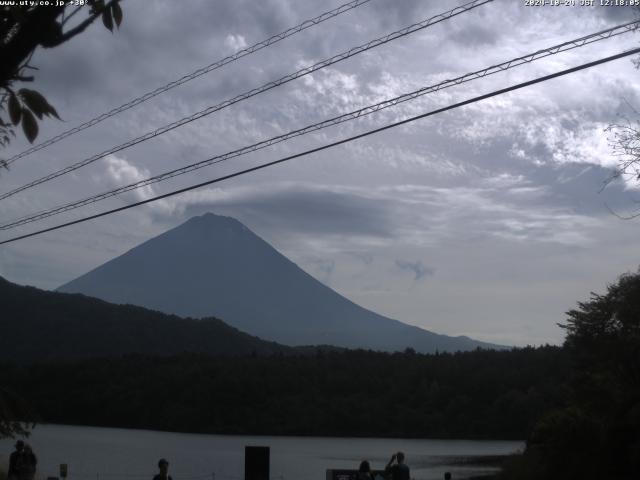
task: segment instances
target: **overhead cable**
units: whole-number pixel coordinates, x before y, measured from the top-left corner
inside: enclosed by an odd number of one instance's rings
[[[160,174],[89,197],[25,216],[0,225],[0,230],[6,230],[76,209],[124,193],[147,186],[215,164],[253,152],[299,136],[363,117],[424,95],[491,75],[543,58],[632,31],[640,25],[640,20],[604,30],[503,62],[498,64],[429,86],[347,113],[247,146]]]
[[[531,80],[498,90],[441,108],[406,119],[328,144],[246,169],[160,195],[127,205],[40,230],[1,241],[0,245],[6,244],[95,219],[143,205],[243,175],[337,146],[431,116],[458,108],[513,91],[599,65],[635,54],[640,53],[640,47],[624,52]]]
[[[138,137],[50,174],[1,195],[0,201],[18,193],[79,169],[100,159],[161,135],[175,129],[242,101],[344,60],[392,41],[424,29],[428,27],[456,16],[493,1],[494,0],[474,0],[468,3],[384,36],[312,65],[304,68],[241,94],[189,116]]]
[[[131,100],[124,104],[57,135],[49,139],[29,148],[22,152],[11,157],[6,161],[8,165],[30,154],[43,149],[72,135],[95,125],[118,114],[145,102],[150,99],[167,91],[220,68],[241,58],[261,50],[309,28],[367,3],[372,0],[353,0],[308,20],[246,48],[241,49],[234,53],[217,61],[183,76],[175,80]]]

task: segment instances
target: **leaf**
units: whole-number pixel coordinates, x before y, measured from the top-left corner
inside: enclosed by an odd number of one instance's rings
[[[55,108],[49,104],[48,103],[49,110],[46,112],[44,113],[48,116],[53,116],[57,119],[61,121],[61,119],[58,114]]]
[[[23,110],[22,123],[23,130],[25,135],[30,143],[33,143],[38,134],[38,126],[34,116],[30,111],[25,109]]]
[[[18,125],[20,121],[22,113],[22,108],[15,94],[11,93],[9,99],[8,105],[10,118],[14,125]]]
[[[119,28],[123,18],[123,13],[121,8],[118,2],[114,3],[113,3],[111,7],[113,18],[115,21],[117,27]]]
[[[49,108],[49,105],[46,99],[38,92],[34,90],[26,89],[21,89],[18,93],[24,102],[35,115],[41,120],[43,114],[47,112]]]
[[[21,89],[19,93],[25,103],[40,120],[44,114],[48,116],[52,115],[60,121],[60,117],[54,107],[49,104],[45,97],[35,90],[25,89]]]
[[[102,11],[102,20],[105,27],[112,32],[113,32],[113,20],[111,15],[111,11],[109,9]]]

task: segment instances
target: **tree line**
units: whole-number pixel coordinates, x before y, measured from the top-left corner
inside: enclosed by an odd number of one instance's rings
[[[368,351],[326,351],[319,349],[296,355],[247,355],[233,358],[198,354],[184,354],[168,357],[133,355],[117,358],[26,365],[4,364],[0,369],[0,382],[30,401],[40,420],[46,422],[208,433],[351,436],[395,436],[399,437],[524,439],[536,421],[545,411],[562,405],[567,395],[560,386],[568,375],[569,364],[563,348],[546,346],[505,351],[476,351],[463,353],[422,355],[410,350],[394,354]]]

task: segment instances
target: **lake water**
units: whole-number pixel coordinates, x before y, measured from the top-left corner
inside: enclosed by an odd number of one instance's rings
[[[495,470],[490,467],[456,463],[461,458],[514,453],[524,447],[523,442],[505,441],[430,440],[371,438],[285,437],[184,434],[138,430],[52,425],[38,425],[28,440],[38,457],[38,477],[57,476],[60,463],[68,463],[69,473],[68,480],[150,480],[157,471],[157,460],[163,456],[170,461],[169,472],[174,480],[242,480],[244,473],[244,447],[248,445],[269,446],[271,455],[271,476],[273,480],[324,480],[327,468],[357,468],[361,459],[368,459],[374,469],[382,469],[394,451],[404,451],[413,478],[420,480],[442,479],[444,471],[451,471],[455,480]],[[0,462],[6,463],[15,441],[3,438],[0,442]]]

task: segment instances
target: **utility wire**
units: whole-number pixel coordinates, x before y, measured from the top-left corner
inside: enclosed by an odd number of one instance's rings
[[[241,94],[233,98],[207,108],[192,115],[179,120],[100,153],[17,188],[0,196],[0,201],[27,189],[31,188],[78,169],[105,157],[165,133],[259,94],[349,58],[356,55],[416,32],[493,1],[494,0],[474,0],[466,4],[389,34],[309,66]]]
[[[8,159],[6,164],[10,164],[37,151],[41,150],[87,128],[91,127],[109,118],[145,102],[150,99],[167,91],[220,68],[241,58],[256,52],[309,28],[369,2],[371,0],[353,0],[338,7],[299,24],[258,43],[240,50],[235,53],[199,69],[167,84],[133,99],[126,103],[36,145]]]
[[[134,203],[75,220],[27,234],[0,241],[0,245],[6,244],[98,218],[173,196],[259,170],[337,146],[421,119],[471,104],[500,95],[592,67],[635,54],[640,52],[640,47],[624,52],[541,77],[498,90],[441,108],[415,116],[375,129],[328,144],[246,169],[197,184],[160,195]]]
[[[495,65],[429,86],[326,120],[222,154],[123,186],[95,195],[46,210],[30,214],[1,225],[0,230],[6,230],[30,223],[94,203],[120,194],[147,186],[184,174],[265,148],[289,139],[359,118],[419,97],[434,92],[507,70],[543,58],[632,31],[640,25],[640,20],[607,29],[550,47]]]

